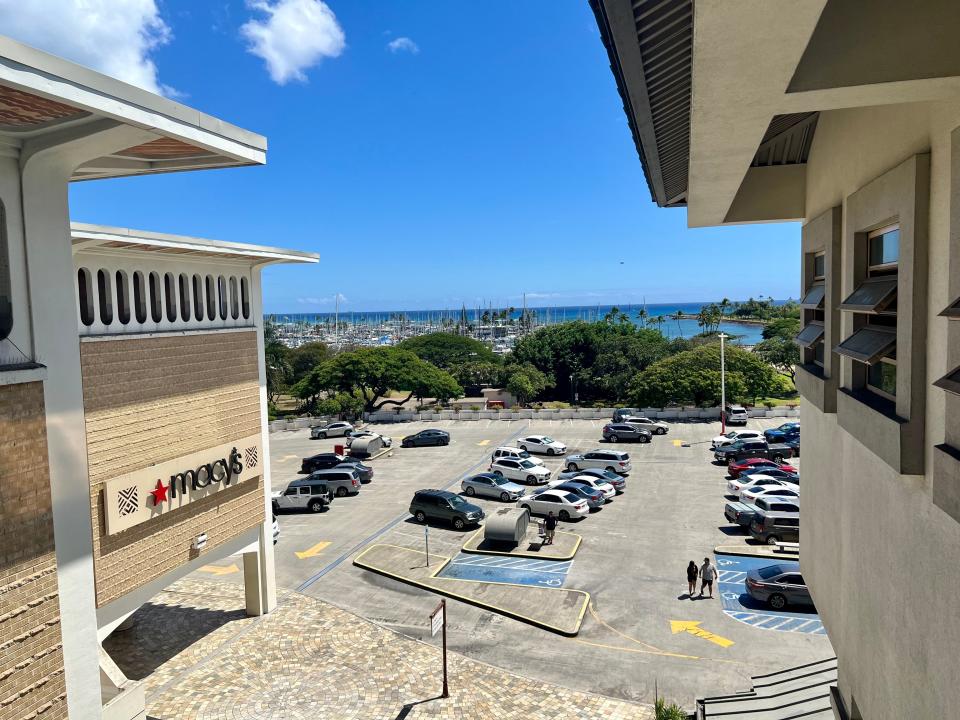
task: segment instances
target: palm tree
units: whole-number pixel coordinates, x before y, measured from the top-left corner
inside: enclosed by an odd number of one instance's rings
[[[681,338],[683,337],[682,327],[680,323],[683,318],[683,314],[679,309],[670,317],[677,322],[678,332]]]
[[[640,322],[641,325],[646,323],[646,319],[648,315],[646,308],[640,308],[637,313],[637,318]]]

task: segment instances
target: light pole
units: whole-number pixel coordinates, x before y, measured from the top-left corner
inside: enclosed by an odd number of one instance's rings
[[[721,434],[725,434],[725,408],[726,404],[725,399],[725,341],[729,336],[722,332],[719,334],[721,350]]]

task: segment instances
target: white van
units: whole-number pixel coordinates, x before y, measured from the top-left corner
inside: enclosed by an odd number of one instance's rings
[[[510,447],[502,446],[495,448],[491,456],[491,462],[494,462],[501,458],[507,458],[517,460],[529,460],[535,464],[540,465],[544,465],[543,461],[538,458],[531,456],[528,452],[516,447]]]

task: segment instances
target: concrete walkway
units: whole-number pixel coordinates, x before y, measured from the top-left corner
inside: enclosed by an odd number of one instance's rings
[[[530,523],[525,537],[515,548],[504,550],[501,543],[492,543],[484,539],[484,528],[481,528],[470,537],[462,547],[462,552],[496,555],[504,555],[551,560],[568,560],[574,557],[581,543],[582,539],[580,535],[562,531],[556,531],[553,544],[543,544],[537,532],[538,523]]]
[[[243,587],[208,581],[182,580],[136,612],[132,630],[115,633],[103,645],[129,677],[146,681],[148,716],[160,720],[392,720],[492,718],[498,720],[648,720],[654,716],[650,708],[526,679],[451,652],[449,656],[451,698],[440,700],[440,654],[438,648],[402,636],[342,610],[291,591],[282,591],[279,608],[263,618],[245,618]]]

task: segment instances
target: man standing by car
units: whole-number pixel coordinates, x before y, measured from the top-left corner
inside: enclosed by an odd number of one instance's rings
[[[550,511],[545,520],[545,544],[552,546],[556,527],[558,522],[558,518],[554,515],[553,511]]]
[[[713,586],[717,573],[715,567],[711,565],[709,557],[705,557],[704,562],[700,569],[700,575],[702,581],[700,595],[702,597],[705,589],[709,589],[709,598],[713,598]]]

